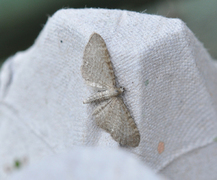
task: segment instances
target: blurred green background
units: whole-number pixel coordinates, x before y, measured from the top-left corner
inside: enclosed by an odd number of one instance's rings
[[[140,12],[145,12],[149,14],[156,14],[174,18],[178,18],[182,19],[204,45],[213,58],[217,59],[217,0],[104,0],[106,1],[100,0],[0,0],[0,62],[2,62],[8,57],[14,54],[18,51],[21,51],[26,49],[33,44],[39,33],[43,27],[47,20],[48,16],[50,16],[59,9],[64,8],[77,8],[94,7],[132,10]]]

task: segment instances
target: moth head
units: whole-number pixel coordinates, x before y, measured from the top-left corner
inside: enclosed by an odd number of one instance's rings
[[[122,87],[119,88],[120,93],[122,93],[126,90]]]
[[[114,96],[116,96],[122,94],[124,92],[124,88],[120,87],[121,88],[115,88],[114,91]]]

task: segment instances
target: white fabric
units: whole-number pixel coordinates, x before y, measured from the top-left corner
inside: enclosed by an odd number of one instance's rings
[[[210,144],[217,135],[217,91],[217,69],[208,53],[182,21],[178,19],[171,19],[158,16],[118,10],[90,9],[68,9],[57,11],[48,21],[32,47],[8,59],[1,71],[1,105],[0,134],[0,163],[4,166],[11,163],[15,157],[27,156],[32,163],[47,155],[64,152],[78,145],[109,147],[116,149],[124,149],[136,155],[156,172],[164,168],[175,159],[193,150]],[[118,84],[126,89],[123,98],[132,115],[135,120],[141,136],[141,142],[137,148],[122,148],[107,133],[96,126],[91,116],[91,105],[85,105],[81,102],[89,96],[92,92],[82,79],[80,70],[84,48],[93,32],[97,32],[104,38],[110,54]],[[2,167],[0,177],[6,174]]]
[[[216,155],[217,149],[217,143],[213,143],[205,147],[200,148],[190,152],[181,156],[177,159],[175,160],[162,170],[161,173],[168,177],[170,179],[181,180],[185,179],[194,180],[205,180],[207,179],[212,180],[216,180],[217,178],[217,165],[216,161],[217,157]]]
[[[73,148],[73,151],[69,153],[53,156],[44,159],[39,163],[34,164],[31,166],[23,170],[13,174],[9,180],[70,180],[74,179],[79,180],[116,180],[114,179],[123,180],[130,180],[134,179],[139,180],[163,180],[162,178],[155,174],[147,167],[141,162],[136,159],[132,155],[122,151],[116,151],[109,149],[84,148]]]

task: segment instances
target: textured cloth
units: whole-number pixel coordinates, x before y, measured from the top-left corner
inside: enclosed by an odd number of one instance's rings
[[[175,159],[189,152],[212,143],[217,134],[217,77],[217,69],[208,53],[182,21],[178,19],[171,19],[158,16],[118,10],[90,9],[69,9],[57,11],[48,21],[32,47],[25,51],[16,54],[5,62],[1,71],[1,91],[0,148],[0,162],[2,166],[12,163],[14,158],[27,157],[32,164],[43,156],[67,151],[78,145],[109,147],[116,149],[124,149],[136,155],[156,172],[160,171]],[[118,84],[126,89],[123,96],[124,101],[136,123],[140,133],[141,139],[139,146],[135,148],[123,148],[111,138],[110,134],[97,127],[91,115],[92,105],[85,105],[81,102],[91,95],[92,90],[85,84],[80,71],[84,49],[93,31],[99,33],[105,41],[110,54]],[[0,178],[6,174],[3,167],[0,173]]]
[[[130,180],[134,179],[139,180],[164,180],[153,172],[141,162],[139,161],[129,153],[119,151],[115,151],[110,149],[86,148],[73,148],[72,152],[49,157],[44,159],[39,163],[34,164],[22,171],[13,175],[9,180],[73,180],[71,179],[81,180]]]
[[[204,147],[194,150],[188,153],[183,155],[176,159],[162,170],[161,173],[163,174],[170,179],[181,180],[186,179],[195,180],[205,180],[207,179],[212,180],[216,180],[217,178],[217,167],[216,163],[217,155],[216,157],[217,147],[217,143],[214,143]]]

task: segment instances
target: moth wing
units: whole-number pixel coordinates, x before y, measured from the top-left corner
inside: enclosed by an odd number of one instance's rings
[[[120,145],[127,146],[135,147],[139,145],[140,139],[140,135],[136,125],[128,110],[123,101],[120,97],[114,97],[109,100],[101,105],[101,107],[97,107],[98,111],[95,110],[93,114],[95,116],[95,120],[98,126],[106,131],[111,134],[111,135],[115,141],[119,142]]]
[[[99,34],[95,33],[93,33],[90,38],[89,41],[86,46],[84,52],[83,60],[83,64],[81,67],[82,77],[84,78],[88,85],[100,89],[107,89],[113,87],[115,87],[115,78],[112,65],[108,51],[105,43],[103,39]]]

